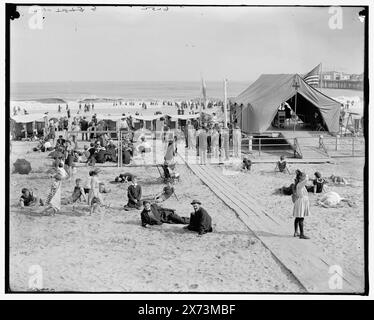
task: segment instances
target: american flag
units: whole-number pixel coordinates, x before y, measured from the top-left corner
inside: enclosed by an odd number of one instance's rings
[[[321,69],[321,63],[318,65],[309,72],[308,73],[304,75],[303,80],[304,78],[305,82],[312,86],[319,86]]]

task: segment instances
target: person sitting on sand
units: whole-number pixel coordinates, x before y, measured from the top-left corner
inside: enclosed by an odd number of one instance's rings
[[[118,176],[115,178],[115,182],[119,182],[124,183],[131,182],[134,175],[130,173],[126,172],[127,173],[122,173]]]
[[[97,151],[94,143],[90,143],[90,149],[89,147],[86,154],[88,154],[87,163],[89,165],[95,165],[96,161],[95,155]]]
[[[118,162],[117,161],[117,149],[112,139],[110,139],[106,147],[106,161]]]
[[[68,173],[66,171],[64,167],[64,161],[60,159],[56,159],[55,162],[56,160],[57,167],[54,167],[56,168],[50,171],[52,171],[52,175],[51,178],[54,174],[58,174],[60,175],[62,179],[66,179],[68,177]]]
[[[53,150],[53,147],[51,143],[49,138],[47,137],[44,142],[44,144],[41,149],[42,152],[51,151]]]
[[[154,197],[155,201],[159,203],[163,202],[170,198],[174,193],[174,188],[172,185],[171,181],[168,181],[165,187],[164,187],[162,192],[158,194]]]
[[[252,161],[247,157],[249,156],[244,156],[243,159],[242,166],[241,170],[244,171],[251,171]]]
[[[185,227],[187,229],[191,231],[196,231],[200,235],[213,231],[212,226],[212,221],[210,216],[205,209],[201,207],[201,202],[197,200],[193,200],[191,203],[194,209],[194,213],[191,213],[189,225]]]
[[[284,155],[280,156],[280,160],[276,163],[275,171],[279,170],[279,172],[284,173],[288,172],[290,175],[290,172],[288,168],[286,160],[284,160],[284,156],[282,156]]]
[[[72,194],[68,199],[64,201],[64,204],[70,204],[74,203],[78,201],[82,201],[87,202],[87,199],[86,194],[90,193],[89,192],[89,189],[86,189],[82,187],[82,179],[78,178],[75,180],[76,184]]]
[[[46,207],[42,210],[41,214],[43,214],[47,212],[52,209],[51,215],[53,216],[60,211],[61,207],[61,188],[62,182],[61,184],[62,176],[59,174],[55,174],[57,175],[54,175],[52,184],[50,188],[50,191],[46,199],[45,204]]]
[[[170,161],[169,161],[165,159],[164,162],[164,163],[161,167],[163,168],[164,174],[164,180],[169,181],[170,179],[179,181],[180,175],[176,170],[176,163],[174,159]]]
[[[320,172],[315,172],[314,175],[315,175],[315,179],[310,179],[313,183],[313,185],[312,186],[308,186],[306,187],[308,192],[312,192],[315,193],[313,194],[326,192],[326,186],[325,188],[326,180],[322,178],[322,176]]]
[[[333,182],[331,183],[338,184],[347,185],[348,183],[348,181],[344,178],[340,176],[336,176],[333,174],[332,174],[329,179]]]
[[[147,227],[147,225],[160,225],[164,223],[179,224],[189,224],[189,218],[185,217],[181,217],[175,213],[175,210],[171,209],[163,208],[156,204],[152,204],[147,200],[143,201],[144,208],[141,213],[141,224],[143,227]]]
[[[26,188],[23,188],[21,191],[21,196],[19,200],[19,204],[21,208],[32,206],[43,205],[43,201],[37,197],[32,194],[34,193],[30,190]]]
[[[106,187],[104,182],[100,182],[99,185],[99,192],[102,193],[110,193],[111,191],[111,189],[107,187]]]
[[[63,137],[63,135],[59,135],[59,137],[56,141],[56,143],[55,147],[58,148],[60,147],[65,148],[65,143],[66,141]]]
[[[133,176],[132,180],[132,184],[128,187],[128,201],[127,206],[126,204],[124,208],[127,212],[128,210],[129,209],[140,209],[142,205],[141,200],[142,193],[142,189],[140,185],[138,185],[136,176]]]

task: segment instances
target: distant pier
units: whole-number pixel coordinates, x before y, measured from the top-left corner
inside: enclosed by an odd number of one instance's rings
[[[362,90],[363,90],[363,83],[362,81],[346,80],[322,80],[322,88],[342,89]]]

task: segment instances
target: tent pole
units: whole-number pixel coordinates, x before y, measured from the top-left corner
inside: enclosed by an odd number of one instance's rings
[[[296,89],[295,100],[295,113],[294,126],[293,131],[295,131],[297,119],[297,91]]]

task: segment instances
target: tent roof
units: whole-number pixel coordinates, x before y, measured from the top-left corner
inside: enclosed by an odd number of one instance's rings
[[[302,95],[307,100],[319,109],[329,131],[334,132],[339,132],[339,123],[340,103],[317,90],[309,85],[297,74],[263,74],[250,86],[236,97],[230,100],[231,103],[242,104],[246,107],[250,107],[249,118],[249,126],[251,131],[256,132],[262,132],[268,129],[277,111],[280,104],[288,100],[296,94],[296,90],[293,85],[296,81],[299,85],[297,93]]]
[[[127,118],[128,116],[119,115],[115,115],[107,114],[109,115],[101,114],[97,114],[96,117],[99,120],[108,120],[117,121],[122,119],[123,118]]]
[[[169,115],[172,119],[173,120],[179,119],[183,120],[194,119],[199,117],[201,115],[197,114],[186,114],[180,115],[176,114],[178,115]]]
[[[49,117],[45,114],[27,114],[25,115],[19,115],[11,116],[12,119],[17,123],[27,123],[36,121],[37,122],[43,122],[45,121],[45,117]]]
[[[155,115],[132,115],[130,116],[134,119],[148,121],[152,121],[156,119],[159,119],[165,116],[164,114],[159,114]]]

